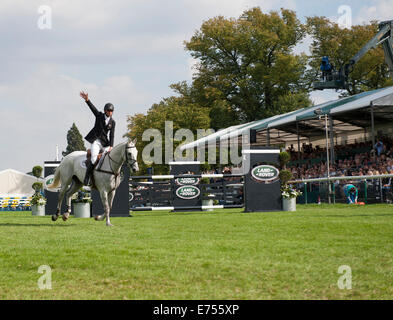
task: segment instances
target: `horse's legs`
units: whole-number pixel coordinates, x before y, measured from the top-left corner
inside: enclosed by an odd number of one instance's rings
[[[112,209],[113,201],[115,196],[116,190],[111,191],[108,195],[108,202],[110,211],[109,210],[109,214],[111,210]]]
[[[73,177],[73,181],[70,187],[66,193],[66,211],[63,215],[62,217],[63,221],[65,221],[69,218],[71,211],[71,199],[72,195],[80,189],[83,185],[78,179],[74,178]]]
[[[111,225],[112,226],[110,222],[110,213],[112,209],[113,201],[115,196],[116,190],[111,191],[108,195],[108,201],[109,209],[107,213],[106,219],[106,223],[107,225]]]
[[[53,214],[52,217],[52,221],[56,221],[59,216],[61,213],[61,207],[65,193],[66,193],[69,182],[68,184],[63,183],[62,182],[61,187],[59,194],[58,203],[56,214]]]
[[[103,191],[98,190],[100,193],[100,198],[103,205],[104,210],[104,214],[100,215],[97,215],[93,218],[98,221],[98,220],[101,221],[105,219],[105,212],[106,200],[103,200],[107,198],[106,192],[101,192]]]
[[[112,226],[109,219],[110,207],[108,199],[108,195],[107,191],[103,190],[104,191],[100,191],[100,195],[101,199],[104,209],[104,214],[95,217],[96,220],[104,220],[106,217],[106,225],[108,226]]]

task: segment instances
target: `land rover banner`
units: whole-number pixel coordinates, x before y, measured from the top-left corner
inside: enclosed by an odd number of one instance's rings
[[[261,165],[252,169],[251,174],[251,175],[256,181],[260,182],[269,183],[273,182],[279,178],[279,170],[276,168],[272,166],[268,165]]]
[[[200,189],[194,186],[180,186],[176,191],[177,198],[178,197],[182,199],[188,200],[197,198],[200,194]]]
[[[192,178],[188,177],[190,178],[179,178],[175,180],[175,183],[178,185],[196,185],[198,184],[200,179],[198,178]]]

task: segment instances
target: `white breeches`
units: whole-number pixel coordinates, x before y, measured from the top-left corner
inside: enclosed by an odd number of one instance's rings
[[[98,154],[102,151],[103,152],[108,151],[109,149],[109,147],[103,147],[99,139],[96,139],[91,145],[91,162],[94,164],[96,162]]]

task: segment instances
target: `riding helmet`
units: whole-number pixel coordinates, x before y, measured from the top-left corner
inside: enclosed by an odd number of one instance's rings
[[[107,103],[104,107],[104,111],[114,111],[114,107],[112,103]]]

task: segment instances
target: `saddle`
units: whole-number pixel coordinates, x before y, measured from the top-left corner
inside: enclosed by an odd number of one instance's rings
[[[85,163],[87,167],[88,162],[92,161],[91,160],[91,149],[89,149],[88,148],[85,162]],[[100,161],[102,156],[103,156],[103,153],[102,151],[98,154],[96,162],[93,164],[95,168],[97,165]]]
[[[97,157],[97,159],[95,163],[93,164],[93,168],[90,175],[91,183],[91,188],[96,189],[93,172],[95,170],[99,170],[103,162],[99,163],[104,153],[102,152],[100,152]],[[91,149],[88,149],[87,152],[86,156],[86,160],[84,162],[87,169],[88,167],[88,165],[91,161]],[[97,164],[99,168],[95,168],[97,167]],[[100,164],[99,166],[98,164],[101,163]]]

